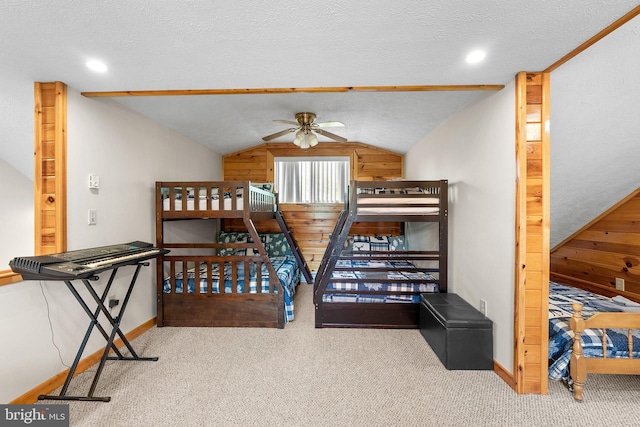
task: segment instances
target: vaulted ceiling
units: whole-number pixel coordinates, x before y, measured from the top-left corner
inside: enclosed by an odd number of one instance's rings
[[[639,4],[637,0],[583,0],[514,2],[509,0],[362,1],[231,2],[219,0],[186,0],[166,2],[151,0],[114,0],[107,2],[75,0],[48,2],[33,0],[4,0],[0,5],[0,77],[34,81],[61,81],[77,92],[210,89],[307,88],[388,86],[507,85],[519,71],[542,71]],[[159,122],[223,155],[261,143],[261,137],[287,128],[273,119],[294,120],[294,113],[307,110],[317,114],[317,121],[342,121],[346,127],[330,129],[348,139],[404,153],[462,107],[488,91],[404,91],[174,96],[148,96],[95,98],[95,102],[117,102]],[[0,102],[1,120],[11,123],[12,114],[32,109]],[[12,147],[7,146],[18,138],[8,125],[4,143],[0,142],[0,156],[5,157]],[[476,48],[487,52],[483,62],[467,64],[464,57]],[[91,59],[100,59],[109,69],[101,74],[90,71],[84,64]],[[292,141],[294,136],[288,134],[274,141]]]

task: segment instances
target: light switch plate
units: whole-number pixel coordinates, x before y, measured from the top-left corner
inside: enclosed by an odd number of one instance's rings
[[[480,312],[485,316],[487,316],[487,304],[486,300],[482,299],[480,299]]]
[[[98,175],[90,174],[89,177],[89,188],[92,189],[98,189],[99,187],[99,177]]]

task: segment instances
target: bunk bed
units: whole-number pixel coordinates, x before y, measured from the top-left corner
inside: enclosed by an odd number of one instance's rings
[[[416,328],[419,324],[419,312],[420,294],[426,292],[447,292],[448,204],[448,184],[447,180],[431,181],[416,181],[393,180],[389,181],[351,181],[345,209],[341,212],[315,277],[314,286],[315,324],[316,328],[337,327]],[[437,223],[438,233],[438,248],[434,250],[408,250],[404,236],[364,236],[351,234],[352,227],[355,223],[380,222],[426,222]]]
[[[550,379],[565,381],[573,393],[575,400],[582,401],[587,373],[640,375],[640,305],[623,297],[608,298],[580,289],[567,286],[554,282],[550,282],[549,295],[549,337],[548,354],[549,364],[548,375]]]
[[[214,182],[156,182],[156,247],[172,251],[157,260],[157,326],[185,326],[282,327],[293,317],[293,294],[302,274],[310,284],[311,274],[282,214],[277,208],[277,195],[247,181],[218,181]],[[220,229],[226,219],[239,218],[246,227],[246,232],[226,233],[222,230],[203,243],[200,235],[197,242],[165,242],[165,226],[168,222],[180,220],[219,220],[215,228]],[[259,234],[253,221],[275,219],[283,233]]]

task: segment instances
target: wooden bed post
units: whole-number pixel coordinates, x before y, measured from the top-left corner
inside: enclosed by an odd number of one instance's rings
[[[163,282],[164,276],[163,272],[164,266],[164,255],[156,258],[156,302],[157,306],[156,325],[160,327],[164,326],[163,311],[164,304],[163,303]],[[156,181],[156,205],[155,209],[156,213],[156,239],[155,246],[160,248],[164,247],[163,236],[163,230],[162,211],[163,207],[162,203],[162,182]]]
[[[572,306],[574,312],[570,320],[570,328],[574,331],[573,344],[573,349],[570,360],[570,373],[573,380],[574,396],[575,400],[580,401],[584,400],[582,396],[586,379],[586,360],[582,351],[581,336],[585,329],[585,321],[581,312],[583,306],[579,303],[574,303]]]
[[[441,180],[440,189],[440,209],[439,232],[439,279],[439,290],[444,293],[448,291],[448,209],[448,180]]]

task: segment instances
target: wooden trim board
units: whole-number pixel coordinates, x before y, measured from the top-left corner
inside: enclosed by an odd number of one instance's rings
[[[81,92],[82,95],[88,97],[116,97],[139,96],[176,96],[199,95],[232,95],[265,94],[308,93],[328,93],[351,92],[390,92],[421,91],[498,91],[504,88],[504,85],[479,85],[428,85],[406,86],[363,86],[329,87],[291,88],[262,88],[240,89],[212,89],[178,90],[117,91],[95,92]]]

